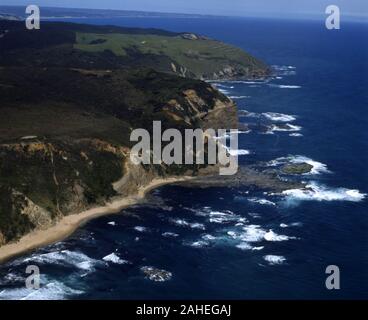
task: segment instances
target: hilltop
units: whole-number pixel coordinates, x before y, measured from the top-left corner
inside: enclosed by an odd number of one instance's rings
[[[178,75],[184,77],[206,80],[250,78],[258,78],[267,76],[270,71],[267,65],[238,48],[204,36],[191,33],[176,33],[155,29],[126,28],[113,26],[96,26],[57,22],[43,22],[40,30],[27,30],[24,26],[24,22],[0,20],[0,65],[5,66],[62,67],[92,69],[103,69],[135,67],[143,67],[152,68],[158,71]]]

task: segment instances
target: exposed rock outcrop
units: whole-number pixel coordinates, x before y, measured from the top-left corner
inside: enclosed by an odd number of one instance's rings
[[[26,205],[22,208],[21,213],[22,215],[26,215],[30,221],[34,226],[36,228],[42,229],[50,227],[53,224],[52,215],[50,212],[41,207],[37,205],[32,201],[23,195],[25,199]],[[17,194],[21,195],[20,193]]]

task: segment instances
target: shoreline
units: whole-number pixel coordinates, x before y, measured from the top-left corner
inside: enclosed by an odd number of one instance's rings
[[[53,226],[44,230],[35,230],[20,238],[17,242],[6,244],[0,247],[0,265],[20,255],[25,254],[42,247],[64,240],[70,236],[82,225],[96,218],[111,214],[117,214],[122,210],[132,205],[136,204],[146,196],[146,194],[154,189],[169,184],[188,180],[192,177],[172,177],[168,178],[155,179],[145,186],[141,187],[137,193],[137,194],[122,198],[117,198],[112,201],[107,203],[103,206],[93,207],[82,212],[65,216]]]

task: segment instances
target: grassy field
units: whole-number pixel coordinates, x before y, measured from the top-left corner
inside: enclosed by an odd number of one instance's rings
[[[127,56],[133,53],[138,54],[146,54],[169,57],[173,62],[178,71],[182,67],[192,72],[198,77],[216,72],[232,64],[251,69],[256,68],[260,66],[260,62],[240,49],[214,40],[199,38],[195,40],[190,40],[186,39],[182,36],[165,36],[148,34],[144,35],[118,34],[108,34],[84,33],[77,32],[75,48],[83,51],[92,52],[101,52],[108,50],[119,56]]]
[[[43,28],[36,33],[29,33],[20,22],[0,21],[0,66],[63,67],[85,69],[109,69],[136,68],[143,67],[188,78],[194,78],[204,80],[235,79],[250,79],[266,77],[271,72],[266,64],[245,52],[241,49],[228,44],[191,33],[175,33],[153,29],[138,29],[65,23],[45,23]]]

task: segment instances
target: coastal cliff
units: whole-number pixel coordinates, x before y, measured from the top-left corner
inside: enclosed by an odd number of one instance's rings
[[[181,180],[185,177],[213,174],[218,168],[204,165],[132,165],[129,156],[133,143],[129,140],[133,129],[142,128],[152,133],[152,121],[161,121],[162,129],[175,128],[181,131],[194,128],[234,129],[238,127],[237,109],[234,102],[202,79],[252,78],[266,76],[269,72],[268,66],[239,49],[202,36],[190,33],[174,33],[160,30],[140,29],[60,23],[44,23],[42,29],[35,32],[26,30],[21,22],[0,20],[0,111],[2,115],[0,119],[0,246],[11,243],[31,233],[53,228],[68,217],[73,217],[73,226],[78,225],[79,218],[85,222],[85,213],[91,211],[95,217],[94,208],[106,208],[110,213],[112,203],[127,199],[123,204],[134,203],[143,188]],[[123,206],[113,205],[115,211]]]
[[[195,80],[180,78],[150,70],[98,70],[8,67],[0,69],[1,122],[0,165],[0,242],[4,244],[11,242],[34,230],[43,230],[55,225],[66,216],[88,210],[97,206],[103,206],[114,199],[128,197],[137,194],[140,188],[149,185],[153,180],[199,174],[200,165],[176,166],[156,165],[134,166],[129,159],[131,144],[129,140],[130,132],[136,128],[144,128],[151,132],[153,120],[161,120],[163,129],[173,127],[183,130],[189,128],[233,128],[238,124],[235,104],[209,84]]]

